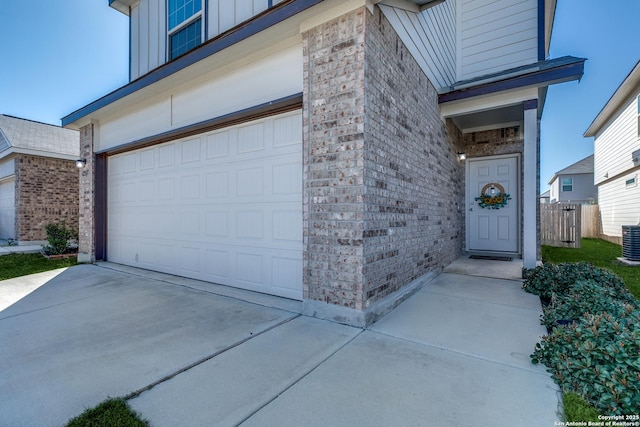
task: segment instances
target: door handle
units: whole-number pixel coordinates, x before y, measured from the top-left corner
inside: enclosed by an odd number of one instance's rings
[[[473,208],[470,208],[469,210],[470,212],[473,211]]]

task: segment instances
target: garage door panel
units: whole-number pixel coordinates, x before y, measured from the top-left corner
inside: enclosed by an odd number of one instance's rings
[[[206,174],[205,179],[205,197],[209,199],[216,199],[225,198],[229,196],[229,171],[218,172],[210,173]]]
[[[0,183],[0,238],[7,239],[9,238],[14,239],[16,238],[15,231],[15,178],[9,178]]]
[[[236,195],[240,197],[264,197],[265,190],[264,186],[265,180],[264,182],[265,168],[263,167],[253,167],[251,168],[247,168],[241,169],[236,172]]]
[[[109,158],[109,174],[108,259],[112,261],[297,299],[302,298],[302,184],[301,115],[298,112],[160,145]]]

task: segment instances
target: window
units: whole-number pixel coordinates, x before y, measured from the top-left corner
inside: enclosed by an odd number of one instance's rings
[[[202,0],[168,0],[168,45],[169,61],[192,49],[202,43],[203,35],[203,28],[202,23],[203,17],[202,4]]]
[[[562,178],[561,183],[563,192],[569,192],[573,191],[573,179],[571,178]]]
[[[637,99],[638,117],[638,137],[640,137],[640,94]]]
[[[637,175],[630,179],[626,179],[625,184],[626,188],[632,188],[637,186]]]

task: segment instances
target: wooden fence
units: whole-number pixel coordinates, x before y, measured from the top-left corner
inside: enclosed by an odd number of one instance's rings
[[[598,205],[582,205],[581,210],[581,237],[588,237],[597,238],[601,237],[601,225],[600,214]]]
[[[582,205],[573,203],[561,203],[555,204],[545,203],[540,205],[541,217],[541,244],[560,247],[580,248],[582,216],[581,212]]]
[[[541,239],[543,245],[578,248],[580,247],[580,238],[585,237],[601,238],[601,225],[599,207],[598,205],[583,205],[571,203],[560,203],[558,204],[541,204]]]

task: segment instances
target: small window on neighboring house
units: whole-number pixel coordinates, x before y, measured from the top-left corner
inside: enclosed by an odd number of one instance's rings
[[[173,59],[201,44],[203,37],[203,27],[202,23],[203,19],[202,0],[168,0],[168,48],[169,60]]]
[[[626,188],[630,188],[638,186],[637,185],[637,175],[632,178],[625,180]]]
[[[562,191],[565,192],[569,192],[573,191],[573,179],[571,178],[562,178],[561,185],[562,183]]]
[[[640,138],[640,97],[639,95],[637,99],[638,113],[638,135]]]

